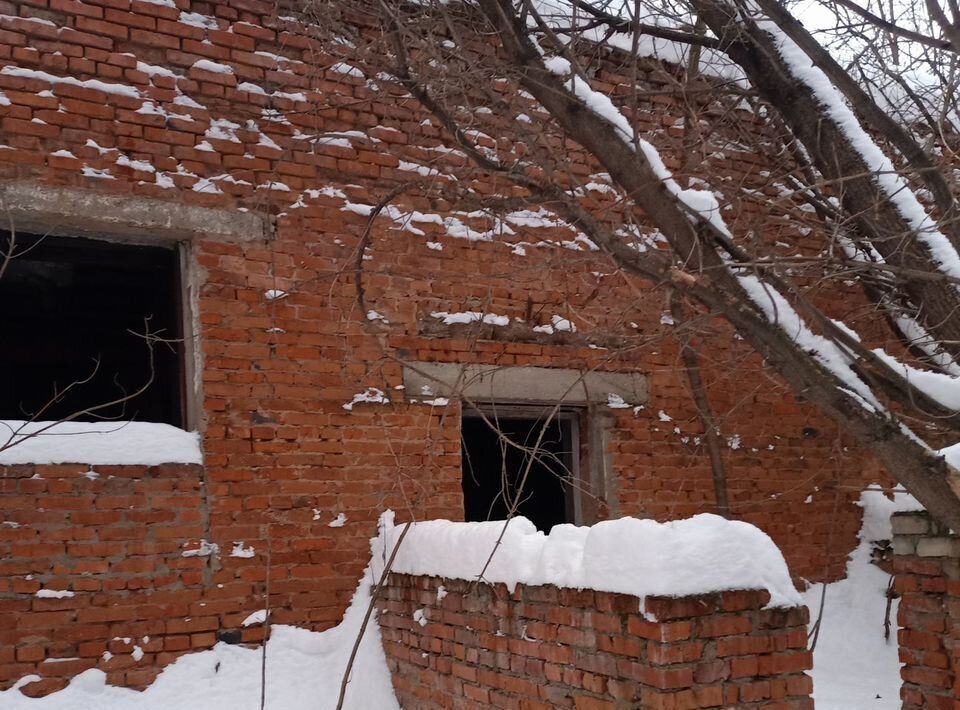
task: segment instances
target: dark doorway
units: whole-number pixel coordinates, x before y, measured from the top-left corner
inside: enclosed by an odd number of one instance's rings
[[[176,249],[112,243],[79,238],[40,237],[16,234],[13,256],[0,278],[0,318],[4,341],[0,354],[0,418],[58,420],[85,409],[124,398],[149,384],[143,394],[77,418],[81,421],[95,421],[103,418],[163,422],[179,426],[183,424],[182,405],[181,311],[178,254]],[[152,369],[150,351],[142,335],[146,329],[172,343],[154,343]],[[0,252],[8,251],[11,235],[0,231]]]
[[[508,415],[486,412],[486,420],[477,413],[465,413],[462,423],[462,481],[466,522],[505,519],[509,511],[509,502],[519,499],[516,513],[530,519],[538,529],[547,532],[556,524],[573,522],[575,517],[571,489],[578,459],[578,419],[575,413],[563,413],[547,422],[539,407],[527,415],[512,411]],[[532,450],[545,426],[544,433],[538,450]],[[520,482],[528,469],[527,479],[520,493]],[[513,445],[502,440],[500,435],[507,438]]]

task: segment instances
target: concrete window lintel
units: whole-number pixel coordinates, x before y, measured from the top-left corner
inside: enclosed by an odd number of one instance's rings
[[[231,241],[247,241],[262,240],[270,234],[271,225],[267,216],[237,209],[217,209],[185,204],[177,201],[23,182],[0,183],[0,228],[6,229],[11,226],[18,231],[45,234],[87,236],[145,243],[198,238],[210,238]]]
[[[552,404],[560,402],[571,406],[608,403],[610,395],[618,396],[628,405],[634,406],[646,403],[648,394],[646,377],[639,373],[617,373],[575,369],[526,366],[466,365],[454,363],[410,363],[404,367],[404,385],[408,396],[415,397],[425,394],[466,399],[480,403],[537,403]]]

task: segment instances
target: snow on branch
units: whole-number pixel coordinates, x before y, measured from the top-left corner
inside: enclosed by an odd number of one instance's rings
[[[760,17],[756,25],[771,36],[781,56],[795,78],[809,88],[823,107],[827,115],[835,122],[876,180],[877,184],[903,219],[913,230],[916,236],[927,248],[934,262],[945,275],[955,278],[960,277],[960,258],[950,241],[930,218],[912,190],[890,160],[862,126],[840,92],[797,44],[785,34],[775,22]],[[755,9],[756,15],[761,16],[759,9]]]
[[[920,369],[899,361],[880,347],[871,351],[892,369],[900,374],[909,385],[941,405],[947,410],[960,411],[960,378],[954,375]]]
[[[733,274],[752,302],[758,306],[769,322],[779,327],[820,364],[843,383],[844,388],[864,406],[873,411],[883,411],[883,407],[866,384],[858,377],[851,366],[854,359],[848,351],[833,341],[813,332],[783,295],[771,285],[737,267],[727,259]],[[582,79],[571,77],[565,85],[588,109],[613,126],[618,136],[632,149],[636,147],[670,194],[689,211],[691,220],[701,220],[725,238],[732,239],[732,234],[721,215],[718,201],[711,191],[693,188],[683,190],[673,177],[656,148],[649,142],[637,136],[632,125],[607,96],[594,90]],[[570,72],[570,64],[558,56],[544,59],[544,66],[552,73],[563,76]],[[858,340],[860,340],[846,325],[838,324]]]
[[[859,377],[851,367],[853,359],[849,352],[832,340],[813,332],[781,293],[755,276],[734,266],[733,270],[740,285],[751,299],[761,310],[769,321],[779,327],[823,367],[842,382],[845,387],[863,406],[872,411],[885,411],[871,390]],[[861,340],[856,334],[842,323],[834,321],[836,326],[845,330],[856,340]]]
[[[720,214],[720,206],[715,196],[709,191],[692,188],[684,189],[676,182],[657,150],[652,144],[636,135],[634,128],[626,117],[614,104],[608,96],[591,88],[587,82],[577,77],[571,77],[566,83],[566,87],[591,111],[611,125],[626,145],[632,149],[639,148],[647,162],[669,192],[683,205],[695,215],[707,223],[725,237],[732,236]],[[545,68],[552,73],[562,77],[570,73],[570,63],[561,57],[551,57],[543,60]]]

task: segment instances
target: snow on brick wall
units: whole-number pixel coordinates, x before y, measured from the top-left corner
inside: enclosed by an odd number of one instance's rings
[[[52,464],[75,463],[98,465],[155,465],[171,463],[202,464],[199,435],[163,423],[122,421],[78,422],[60,422],[0,420],[0,465],[21,464]]]
[[[579,527],[558,524],[546,536],[524,518],[476,523],[429,521],[394,527],[392,512],[383,516],[381,536],[374,541],[374,569],[395,551],[387,586],[379,603],[382,636],[398,699],[406,707],[585,707],[699,708],[716,706],[812,708],[811,654],[806,648],[807,611],[791,581],[783,556],[769,537],[751,525],[707,514],[669,523],[625,518]]]
[[[554,586],[631,594],[642,598],[648,596],[680,596],[738,589],[764,590],[769,593],[771,607],[803,605],[782,554],[767,534],[750,524],[703,513],[688,519],[663,523],[629,517],[599,522],[591,526],[556,525],[547,536],[521,516],[508,521],[471,522],[429,521],[413,523],[399,547],[392,568],[394,572],[506,584],[511,591],[517,584]],[[382,548],[393,551],[405,526],[394,526],[392,512],[383,516],[383,539],[376,542],[374,558],[386,558]]]

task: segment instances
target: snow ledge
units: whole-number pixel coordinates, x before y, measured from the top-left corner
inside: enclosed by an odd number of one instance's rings
[[[108,421],[100,422],[28,422],[17,420],[0,420],[0,465],[35,464],[45,465],[50,464],[121,465],[199,464],[203,462],[199,434],[161,423]],[[34,437],[29,434],[42,431]]]
[[[643,598],[649,596],[680,597],[735,590],[766,590],[772,595],[768,607],[790,607],[804,604],[791,579],[784,557],[769,536],[753,525],[705,513],[684,520],[663,523],[627,517],[582,527],[566,524],[554,526],[549,535],[536,530],[532,522],[522,516],[512,519],[482,579],[489,583],[505,583],[512,592],[516,585],[544,585],[627,594]],[[487,562],[505,525],[503,521],[465,523],[437,520],[414,523],[397,552],[392,572],[469,580],[477,579]],[[383,546],[392,551],[404,525],[393,525],[393,512],[387,511],[381,521],[381,536],[374,541],[374,560],[385,559]]]

